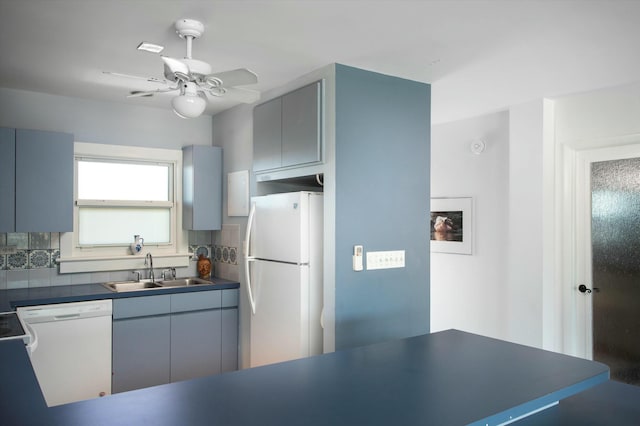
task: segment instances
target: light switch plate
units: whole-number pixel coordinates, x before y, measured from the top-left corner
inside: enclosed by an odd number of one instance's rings
[[[353,258],[353,270],[358,272],[363,270],[363,246],[361,245],[355,245],[352,260]]]
[[[366,264],[367,270],[387,269],[396,268],[405,268],[405,250],[397,250],[395,251],[371,251],[366,253]]]

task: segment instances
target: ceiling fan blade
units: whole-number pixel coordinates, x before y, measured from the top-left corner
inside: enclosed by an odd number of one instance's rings
[[[160,56],[164,63],[164,74],[167,79],[173,81],[180,80],[184,80],[189,81],[189,74],[190,76],[189,68],[186,64],[179,60],[170,57]]]
[[[165,93],[179,90],[179,88],[177,87],[173,87],[171,88],[163,89],[159,89],[148,91],[134,91],[127,95],[127,98],[146,97],[152,96],[156,94]]]
[[[234,87],[226,88],[226,92],[224,96],[231,100],[249,104],[259,101],[261,95],[259,91],[249,89]]]
[[[240,86],[252,84],[256,84],[258,81],[258,76],[251,71],[245,68],[238,69],[216,73],[212,74],[206,77],[211,77],[216,78],[222,81],[224,87],[228,88],[235,86]]]
[[[109,75],[117,77],[121,77],[134,79],[160,84],[170,84],[170,82],[166,80],[153,77],[145,77],[127,74],[117,72],[103,71],[103,74]]]

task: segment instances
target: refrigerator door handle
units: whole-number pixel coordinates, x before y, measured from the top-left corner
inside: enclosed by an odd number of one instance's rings
[[[245,241],[245,270],[247,289],[247,293],[252,312],[255,315],[256,310],[255,301],[253,298],[251,286],[251,279],[249,263],[253,259],[250,255],[250,243],[251,231],[256,208],[255,202],[253,202],[250,211],[246,230]]]

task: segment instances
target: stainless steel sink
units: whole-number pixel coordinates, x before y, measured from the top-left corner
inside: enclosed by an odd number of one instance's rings
[[[180,287],[207,284],[212,284],[210,281],[193,277],[191,278],[183,278],[171,280],[165,280],[153,282],[149,281],[137,281],[133,280],[102,283],[103,286],[112,291],[117,292],[121,292],[145,290],[159,289],[171,287]]]
[[[213,284],[207,280],[193,277],[195,278],[185,278],[170,280],[164,280],[157,282],[163,287],[176,287],[187,286],[207,284]]]
[[[136,281],[133,280],[129,281],[125,281],[109,282],[101,284],[108,289],[115,292],[119,292],[134,291],[151,289],[162,288],[158,283],[154,283],[149,281]]]

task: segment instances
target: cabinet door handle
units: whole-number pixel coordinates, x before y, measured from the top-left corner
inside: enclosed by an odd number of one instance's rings
[[[56,320],[61,320],[66,319],[79,318],[80,316],[80,314],[66,314],[64,315],[58,315],[53,318]]]

